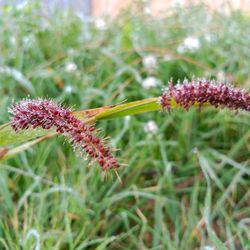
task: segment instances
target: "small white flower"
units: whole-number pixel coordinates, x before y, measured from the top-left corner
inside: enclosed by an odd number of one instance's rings
[[[165,54],[163,57],[164,62],[165,61],[169,61],[173,60],[173,57],[169,54]]]
[[[31,36],[24,36],[23,39],[23,43],[25,44],[29,44],[31,41]]]
[[[66,72],[70,72],[69,73],[73,72],[77,70],[77,65],[73,62],[68,62],[65,67]]]
[[[156,68],[157,66],[157,58],[153,55],[147,55],[149,56],[145,56],[142,60],[143,65],[145,68],[145,69],[150,71]]]
[[[208,246],[204,246],[200,249],[203,250],[215,250],[215,247],[211,246],[210,246],[206,245]]]
[[[10,43],[15,46],[16,46],[17,42],[17,40],[15,36],[12,36],[10,39]]]
[[[185,1],[183,0],[174,0],[171,2],[171,6],[174,7],[183,7],[185,3]]]
[[[209,33],[208,33],[204,35],[204,38],[207,43],[211,43],[215,41],[215,36],[213,34]]]
[[[142,87],[145,89],[149,89],[155,87],[159,85],[159,80],[156,78],[151,76],[146,78],[142,81]]]
[[[35,44],[35,39],[33,35],[26,35],[28,36],[24,36],[22,40],[23,40],[23,44],[28,48],[30,48],[31,47],[34,42]]]
[[[180,45],[177,49],[177,50],[179,53],[183,53],[188,51],[190,52],[194,52],[200,48],[200,40],[198,38],[194,37],[188,37],[182,42],[184,43]]]
[[[131,116],[130,115],[126,115],[128,116],[124,116],[126,117],[124,118],[126,122],[129,122],[131,120]]]
[[[103,18],[99,18],[95,20],[95,25],[96,29],[104,31],[105,29],[106,31],[107,26],[106,22]]]
[[[72,48],[70,48],[67,50],[67,54],[70,56],[72,56],[76,54],[76,50]]]
[[[149,6],[145,6],[143,9],[144,14],[147,15],[151,15],[152,12],[150,7]]]
[[[72,93],[73,91],[73,87],[71,85],[67,85],[64,87],[64,91],[67,93]]]
[[[150,134],[156,134],[158,130],[158,127],[156,123],[154,122],[156,121],[150,120],[144,125],[144,132]]]
[[[23,10],[28,7],[28,3],[29,5],[28,1],[24,1],[20,2],[19,5],[18,3],[16,7],[17,9],[18,10]]]
[[[184,44],[187,48],[192,49],[198,49],[200,46],[200,42],[198,38],[194,37],[189,37],[184,40]]]
[[[220,71],[218,72],[216,78],[217,76],[217,80],[221,81],[225,81],[226,77],[226,75],[224,71]]]

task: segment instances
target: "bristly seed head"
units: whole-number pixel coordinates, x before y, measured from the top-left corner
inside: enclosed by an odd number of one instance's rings
[[[97,161],[103,170],[106,170],[120,167],[112,154],[110,149],[105,146],[102,140],[95,135],[95,129],[94,127],[84,123],[80,120],[73,116],[72,111],[57,104],[50,100],[42,99],[31,100],[27,99],[22,101],[19,103],[15,103],[10,107],[9,112],[12,116],[11,124],[12,128],[16,131],[28,129],[30,127],[34,128],[39,127],[45,129],[49,129],[55,127],[57,132],[64,135],[70,139],[75,147],[85,152]]]
[[[224,83],[217,83],[213,81],[205,80],[195,80],[189,81],[185,80],[182,84],[178,83],[179,84],[175,85],[171,82],[169,83],[169,87],[165,90],[160,98],[160,102],[163,109],[170,110],[171,106],[171,100],[173,100],[179,105],[187,110],[196,103],[200,106],[206,103],[216,107],[226,107],[230,109],[236,110],[240,109],[241,110],[250,111],[250,94],[243,89],[236,88],[232,86],[228,85]]]

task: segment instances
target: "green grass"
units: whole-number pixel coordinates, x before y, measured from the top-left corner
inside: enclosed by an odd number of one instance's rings
[[[127,166],[119,170],[123,186],[112,173],[103,174],[97,165],[89,163],[73,152],[71,146],[61,138],[52,138],[0,163],[0,249],[47,249],[70,250],[91,249],[199,249],[206,245],[218,249],[250,249],[249,219],[250,213],[249,170],[250,141],[249,114],[204,108],[200,111],[194,108],[189,111],[177,110],[170,113],[153,112],[125,119],[98,122],[97,126],[102,128],[103,134],[111,136],[110,145],[120,149],[117,154]],[[106,31],[97,30],[92,22],[83,21],[72,13],[56,13],[50,16],[43,14],[39,7],[31,4],[20,10],[6,8],[1,10],[0,21],[0,124],[10,121],[7,111],[11,101],[27,97],[48,97],[79,110],[118,103],[127,100],[132,101],[159,95],[162,88],[171,77],[175,80],[196,77],[216,78],[223,71],[226,79],[249,90],[250,77],[249,72],[250,17],[236,11],[230,15],[219,13],[208,14],[204,6],[176,10],[160,20],[141,14],[134,15],[124,12],[115,23],[109,23]],[[196,51],[179,54],[176,49],[188,35],[200,38],[201,47]],[[153,73],[147,72],[142,65],[142,58],[148,54],[154,54],[159,64]],[[139,81],[151,74],[161,80],[161,86],[147,90],[142,88]],[[154,136],[144,133],[144,124],[153,119],[160,129]],[[64,69],[68,61],[77,64],[77,70],[70,73]],[[74,89],[71,93],[65,91],[69,85]],[[209,34],[213,41],[205,40]]]

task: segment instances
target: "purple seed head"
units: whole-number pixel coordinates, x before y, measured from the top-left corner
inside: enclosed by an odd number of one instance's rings
[[[175,85],[171,82],[169,83],[169,87],[165,90],[160,98],[160,102],[163,109],[168,110],[171,108],[171,100],[173,100],[180,106],[187,110],[196,103],[200,106],[206,103],[216,107],[226,107],[233,110],[241,110],[250,111],[250,94],[243,89],[233,87],[224,83],[216,83],[215,81],[203,80],[195,80],[189,81],[185,80],[182,84],[178,83],[179,84]]]
[[[42,99],[31,100],[27,99],[22,101],[19,103],[15,103],[10,107],[9,112],[12,116],[11,125],[16,132],[27,129],[30,127],[34,128],[39,127],[45,129],[56,128],[57,132],[64,135],[71,140],[74,147],[84,152],[89,156],[97,161],[103,170],[106,170],[120,167],[112,154],[110,149],[104,145],[103,141],[95,135],[95,128],[85,123],[73,116],[72,110],[63,107],[50,100]]]

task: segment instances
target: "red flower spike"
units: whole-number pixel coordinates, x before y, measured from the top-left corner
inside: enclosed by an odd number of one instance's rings
[[[236,88],[232,86],[222,83],[216,83],[215,81],[201,80],[193,80],[189,83],[186,79],[182,84],[173,85],[172,82],[169,83],[169,87],[165,90],[160,98],[160,102],[163,109],[170,110],[171,106],[171,98],[179,105],[187,110],[197,102],[201,107],[204,103],[208,103],[213,106],[218,107],[226,107],[233,110],[241,110],[250,111],[250,94],[243,89]]]
[[[74,117],[71,109],[65,108],[49,100],[43,99],[30,100],[28,99],[22,101],[19,103],[14,103],[9,110],[9,112],[12,116],[11,125],[16,132],[27,129],[30,127],[34,128],[39,127],[45,129],[49,129],[55,127],[57,132],[64,135],[70,139],[75,147],[87,153],[90,157],[95,159],[99,164],[103,170],[114,169],[118,168],[119,166],[110,149],[105,146],[100,138],[95,135],[95,128],[82,122],[82,121]]]

